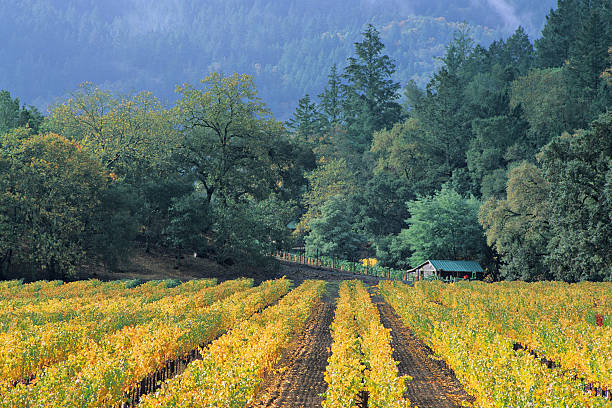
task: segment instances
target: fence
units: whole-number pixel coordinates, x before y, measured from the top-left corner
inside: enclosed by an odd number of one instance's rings
[[[322,256],[311,257],[304,254],[299,254],[288,252],[278,252],[273,255],[278,259],[281,260],[310,266],[338,272],[343,272],[369,276],[413,282],[416,276],[404,270],[394,269],[377,265],[371,266],[355,262]]]

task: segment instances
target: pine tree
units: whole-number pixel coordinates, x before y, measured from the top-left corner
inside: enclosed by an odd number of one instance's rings
[[[585,0],[559,0],[557,10],[551,10],[549,14],[546,18],[547,22],[542,32],[542,37],[536,41],[537,56],[536,59],[538,67],[542,68],[561,67],[568,58],[570,46],[573,42],[575,38],[580,14],[580,10],[584,7]]]
[[[560,67],[572,58],[573,50],[585,51],[592,46],[578,50],[576,42],[579,36],[584,36],[585,27],[594,24],[593,13],[597,14],[603,24],[600,28],[598,34],[610,44],[612,29],[610,22],[612,17],[612,2],[608,0],[558,0],[557,10],[551,10],[547,18],[547,22],[542,32],[542,37],[536,41],[536,65],[541,68]]]
[[[517,72],[518,76],[526,75],[533,64],[535,54],[533,46],[529,40],[528,36],[524,30],[523,27],[519,26],[512,36],[507,39],[506,44],[506,61],[506,65],[514,68]]]
[[[287,127],[295,131],[298,136],[306,139],[318,133],[322,130],[321,116],[315,103],[310,100],[310,96],[307,94],[298,101],[298,106],[292,118],[286,122]]]
[[[612,18],[610,12],[603,9],[592,9],[579,28],[574,41],[570,48],[568,72],[568,84],[571,94],[584,109],[586,115],[583,119],[585,124],[591,120],[599,111],[604,109],[608,101],[596,101],[603,96],[601,90],[603,83],[601,74],[605,71],[608,61],[608,48],[612,39],[607,33],[606,19]]]
[[[336,63],[331,68],[328,77],[328,82],[326,87],[322,94],[319,95],[320,100],[321,112],[327,123],[326,124],[328,128],[333,128],[337,126],[341,123],[342,107],[341,88],[341,79],[338,73]]]
[[[354,44],[357,56],[348,58],[348,65],[345,69],[343,77],[346,81],[342,86],[344,101],[344,112],[349,138],[364,151],[369,147],[374,131],[391,127],[402,118],[402,109],[398,101],[400,84],[391,79],[395,71],[395,65],[389,56],[381,54],[385,46],[380,40],[379,32],[371,24],[363,33],[363,41]]]

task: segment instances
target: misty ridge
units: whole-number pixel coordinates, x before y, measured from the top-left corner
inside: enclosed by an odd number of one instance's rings
[[[23,103],[35,105],[45,114],[48,106],[76,89],[81,82],[89,81],[105,89],[125,93],[149,90],[169,104],[176,100],[175,87],[184,82],[195,83],[212,71],[244,73],[254,75],[260,95],[278,119],[287,119],[304,93],[316,94],[324,87],[331,65],[342,67],[365,26],[370,23],[378,27],[388,55],[396,61],[397,69],[394,79],[404,85],[412,79],[422,88],[429,80],[455,31],[465,23],[476,43],[485,46],[512,33],[520,24],[532,40],[538,37],[545,22],[545,16],[557,2],[552,0],[535,3],[524,0],[465,0],[449,2],[440,0],[364,0],[352,2],[313,0],[298,1],[242,0],[163,0],[152,2],[142,0],[66,1],[33,0],[16,2],[1,0],[0,5],[0,35],[4,40],[0,52],[0,88],[19,96]]]

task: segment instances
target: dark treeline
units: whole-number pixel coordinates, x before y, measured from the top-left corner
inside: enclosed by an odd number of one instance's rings
[[[51,109],[47,118],[4,91],[0,96],[0,274],[13,276],[26,273],[43,278],[65,277],[85,262],[100,262],[112,269],[134,247],[172,249],[178,253],[192,251],[222,263],[257,262],[274,250],[304,245],[308,253],[351,259],[375,256],[383,265],[405,268],[429,259],[477,259],[493,279],[612,280],[612,111],[612,56],[612,17],[609,1],[562,0],[549,15],[541,37],[533,44],[523,28],[485,47],[476,44],[467,25],[456,31],[437,70],[424,89],[413,81],[403,85],[397,82],[396,67],[377,28],[368,25],[343,66],[329,66],[326,87],[302,97],[291,119],[284,124],[276,120],[257,94],[252,76],[212,74],[198,84],[178,87],[175,106],[165,107],[150,93],[119,95],[86,83]],[[286,226],[298,223],[293,235]]]

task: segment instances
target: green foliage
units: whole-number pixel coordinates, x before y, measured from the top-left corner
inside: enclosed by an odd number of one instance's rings
[[[178,140],[169,112],[163,109],[158,99],[149,92],[142,92],[133,96],[117,96],[108,91],[102,90],[89,83],[83,83],[67,100],[54,106],[45,124],[46,128],[79,143],[85,147],[105,166],[122,180],[132,184],[142,182],[150,173],[158,173],[166,167],[171,153],[176,147]]]
[[[406,203],[411,217],[405,221],[411,226],[402,230],[397,237],[397,241],[394,245],[395,250],[409,248],[412,253],[409,261],[412,266],[416,266],[429,259],[479,260],[483,261],[486,254],[486,248],[484,235],[478,223],[478,211],[481,203],[473,197],[464,198],[457,192],[444,185],[441,190],[431,197],[421,197]]]
[[[293,130],[297,136],[305,140],[307,140],[313,136],[321,132],[324,126],[323,119],[321,116],[315,103],[311,102],[309,95],[307,94],[298,101],[298,106],[292,118],[287,121],[287,127]]]
[[[569,93],[578,117],[577,127],[584,127],[606,109],[612,101],[612,92],[602,75],[607,67],[608,48],[612,42],[612,27],[609,23],[612,19],[612,10],[607,0],[559,0],[557,9],[551,11],[547,19],[547,23],[542,32],[542,37],[536,42],[538,66],[545,68],[566,66],[567,70],[566,75]]]
[[[539,157],[544,175],[551,186],[549,195],[550,209],[550,237],[546,261],[556,279],[570,281],[593,280],[612,280],[612,197],[610,193],[610,182],[612,171],[612,113],[608,112],[593,122],[588,129],[579,131],[573,134],[565,134],[544,147]]]
[[[341,123],[342,119],[342,104],[343,104],[341,92],[341,78],[337,72],[337,65],[333,64],[330,70],[327,85],[322,94],[319,95],[322,115],[328,130],[333,129]]]
[[[402,240],[396,235],[387,235],[389,236],[377,237],[375,244],[376,254],[375,256],[381,265],[402,268],[403,270],[410,268],[410,258],[412,254],[411,250],[408,244]]]
[[[114,181],[111,189],[101,197],[101,206],[97,214],[101,229],[91,238],[90,247],[107,266],[112,267],[125,258],[139,230],[145,241],[148,249],[152,241],[162,243],[161,232],[168,220],[167,213],[171,194],[178,193],[168,180],[176,179],[176,164],[173,157],[178,148],[180,140],[175,128],[172,112],[164,109],[158,99],[148,91],[133,95],[117,95],[85,82],[66,100],[54,106],[44,124],[45,127],[61,134],[85,147],[95,159],[108,169]],[[151,194],[157,185],[161,187]]]
[[[308,252],[346,258],[376,255],[382,264],[407,267],[429,258],[478,259],[506,279],[610,279],[610,149],[611,114],[604,114],[586,130],[578,131],[611,106],[610,53],[612,16],[606,0],[560,0],[534,49],[523,27],[487,46],[477,44],[497,34],[487,29],[416,15],[399,22],[394,8],[378,7],[372,21],[386,21],[377,28],[362,25],[363,2],[350,9],[327,4],[325,19],[317,10],[310,24],[302,24],[303,14],[313,6],[291,0],[280,5],[232,7],[234,0],[221,6],[215,2],[191,10],[174,35],[112,31],[113,44],[138,37],[143,51],[130,56],[134,62],[146,55],[151,65],[164,65],[157,82],[164,83],[183,67],[204,66],[185,57],[189,45],[204,43],[202,56],[211,69],[230,71],[239,59],[237,69],[255,76],[211,74],[197,87],[186,84],[177,88],[178,102],[168,110],[149,92],[122,96],[87,84],[54,107],[45,121],[35,108],[25,108],[5,90],[0,94],[0,274],[15,266],[43,269],[56,276],[71,271],[87,255],[112,267],[125,257],[134,243],[196,251],[224,263],[257,262],[265,254],[292,244],[287,224],[300,218],[298,233],[304,233]],[[321,91],[316,102],[306,92],[288,123],[289,134],[257,95],[255,77],[285,115],[299,95],[319,84]],[[207,17],[220,9],[230,10],[233,32],[193,29],[192,16]],[[417,1],[411,7],[457,15],[459,5]],[[148,57],[170,46],[177,57],[153,63]],[[334,13],[345,13],[343,30],[326,20]],[[476,215],[480,203],[474,196],[485,200],[478,218],[495,253],[485,244]],[[241,43],[221,47],[227,55],[214,50],[223,40],[241,38]],[[278,31],[297,38],[289,44],[278,39]],[[443,55],[432,77],[432,55]],[[266,33],[243,23],[255,18]],[[244,49],[261,50],[256,63]],[[403,101],[399,100],[400,79],[405,84]],[[56,134],[36,135],[39,126]],[[106,26],[93,19],[93,26],[103,32]],[[153,72],[140,66],[137,77]],[[445,50],[430,33],[448,43]],[[340,73],[336,65],[349,55]],[[160,45],[150,46],[153,38],[162,38]],[[138,65],[124,64],[112,61],[128,70]],[[286,16],[286,24],[275,24],[280,16]],[[185,80],[195,79],[191,68]],[[405,65],[416,58],[421,64]]]
[[[355,175],[348,166],[346,160],[342,159],[335,160],[323,160],[320,166],[306,175],[310,186],[304,195],[304,201],[307,210],[301,218],[299,228],[305,230],[310,229],[310,222],[321,215],[322,208],[329,199],[337,195],[347,196],[356,191],[357,187],[357,181]]]
[[[535,42],[537,53],[537,65],[542,68],[561,67],[568,58],[570,45],[575,38],[577,29],[579,25],[579,14],[577,11],[583,0],[558,0],[556,9],[551,9],[546,18],[547,22],[542,31],[542,37]]]
[[[538,167],[532,164],[524,162],[510,170],[507,183],[506,198],[502,200],[492,197],[485,202],[479,212],[479,220],[485,230],[488,244],[495,247],[496,251],[502,256],[500,271],[501,277],[507,279],[537,280],[548,279],[552,277],[545,265],[544,258],[547,252],[546,247],[550,236],[548,219],[550,209],[548,198],[551,187]]]
[[[512,70],[512,75],[515,77],[526,75],[533,65],[535,58],[535,51],[523,27],[519,26],[513,34],[506,41],[502,40],[497,41],[491,44],[489,48],[489,52],[493,57],[493,63]]]
[[[106,268],[111,269],[116,268],[120,262],[129,258],[129,252],[133,245],[138,233],[141,207],[142,203],[130,186],[119,182],[112,182],[107,188],[100,193],[99,202],[89,221],[90,230],[84,238],[84,246],[88,254],[102,262]]]
[[[576,122],[575,117],[575,110],[569,98],[564,69],[558,68],[550,69],[533,69],[526,75],[518,78],[512,82],[510,104],[511,108],[522,107],[525,119],[529,122],[528,139],[532,147],[536,151],[544,145],[567,129],[571,129]]]
[[[608,66],[608,49],[612,43],[612,27],[610,23],[612,19],[612,11],[609,5],[604,6],[602,1],[602,6],[593,8],[588,11],[584,10],[587,15],[583,17],[574,41],[570,46],[569,63],[567,73],[567,77],[570,94],[580,108],[582,115],[580,125],[584,126],[612,104],[612,88],[608,87],[601,75]]]
[[[206,247],[207,243],[204,235],[209,232],[212,226],[213,222],[210,206],[205,196],[196,192],[172,198],[172,203],[168,210],[169,222],[164,232],[171,246],[179,250],[179,254],[177,258],[177,263],[180,263],[180,255],[182,250],[192,250],[196,252],[202,252]]]
[[[480,210],[479,219],[486,231],[488,243],[494,246],[502,257],[500,271],[503,278],[529,280],[552,279],[571,281],[611,279],[609,250],[611,233],[609,183],[612,152],[612,117],[609,113],[601,116],[589,129],[556,138],[542,149],[538,156],[542,169],[526,162],[510,170],[505,199],[490,198]]]
[[[215,207],[213,215],[214,221],[212,239],[211,256],[221,263],[238,263],[253,264],[262,261],[264,256],[277,249],[286,248],[291,241],[290,232],[287,226],[294,215],[294,208],[286,203],[278,200],[274,196],[262,201],[248,200],[240,202],[228,202],[225,208]]]
[[[346,211],[347,200],[341,195],[335,195],[326,200],[321,209],[321,214],[316,218],[311,220],[309,225],[311,229],[310,233],[305,239],[306,251],[310,256],[321,255],[345,259],[355,259],[360,249],[365,242],[364,238],[352,229],[353,215]]]
[[[86,239],[97,227],[91,223],[94,214],[98,207],[99,198],[109,179],[102,166],[97,162],[79,145],[55,134],[31,135],[24,131],[5,135],[1,140],[2,186],[0,193],[0,217],[2,224],[0,231],[0,256],[4,267],[12,263],[25,267],[33,267],[36,277],[63,277],[72,274],[76,265],[84,260]]]
[[[185,171],[191,171],[204,188],[208,202],[215,197],[222,201],[227,200],[237,200],[246,195],[252,195],[259,198],[264,197],[269,193],[269,180],[272,170],[269,148],[281,134],[282,125],[270,118],[270,113],[258,96],[251,76],[235,74],[226,77],[217,73],[213,73],[201,81],[204,89],[197,89],[187,84],[177,89],[181,96],[177,104],[177,112],[184,137],[184,143],[181,154]]]
[[[343,76],[346,82],[341,87],[345,106],[343,110],[349,139],[364,149],[369,146],[374,132],[381,129],[390,128],[402,118],[402,106],[398,103],[400,84],[392,79],[395,69],[395,64],[389,56],[382,54],[384,46],[380,39],[380,34],[371,24],[363,33],[363,41],[355,43],[355,57],[349,57]]]
[[[315,155],[308,143],[286,137],[279,137],[268,148],[268,152],[271,162],[271,166],[273,177],[268,179],[269,187],[282,201],[290,201],[298,199],[306,190],[307,180],[305,176],[305,172],[312,171],[316,166],[316,160]]]
[[[537,61],[538,66],[543,68],[562,67],[571,57],[573,49],[581,53],[589,50],[579,50],[575,48],[576,40],[579,36],[579,32],[584,29],[590,30],[588,22],[593,13],[600,14],[603,18],[610,11],[606,4],[606,0],[558,0],[556,9],[551,9],[546,18],[547,22],[542,31],[542,37],[536,41]],[[605,38],[610,35],[609,31],[603,30],[598,33]]]
[[[358,189],[349,197],[346,211],[354,216],[353,228],[363,233],[370,242],[376,242],[377,238],[399,233],[405,225],[404,221],[409,215],[405,202],[415,198],[415,194],[406,182],[386,172],[376,174]]]
[[[187,84],[177,89],[180,95],[176,110],[183,137],[183,144],[180,149],[179,163],[184,174],[192,174],[203,194],[202,198],[186,197],[175,202],[170,209],[170,223],[166,230],[174,246],[202,247],[202,242],[207,241],[207,251],[220,262],[253,262],[287,242],[288,230],[286,226],[295,216],[295,208],[274,195],[278,194],[285,200],[289,200],[300,191],[304,184],[303,171],[313,167],[313,155],[298,151],[304,146],[285,137],[282,125],[273,119],[264,104],[258,97],[252,76],[234,74],[229,76],[213,73],[202,81],[203,89],[197,89]]]
[[[387,173],[410,185],[415,194],[429,194],[435,191],[435,187],[441,184],[444,179],[436,155],[438,149],[427,141],[425,133],[417,120],[412,118],[406,121],[395,124],[392,129],[375,132],[370,151],[376,164],[374,170],[374,174]]]
[[[515,109],[510,113],[506,115],[474,120],[472,126],[475,136],[470,142],[470,146],[466,153],[468,168],[473,180],[480,185],[480,192],[483,198],[487,198],[491,196],[501,196],[505,195],[506,170],[509,163],[533,157],[535,152],[527,142],[527,134],[528,124],[522,117],[522,109]]]
[[[43,117],[36,107],[31,106],[27,108],[25,106],[21,107],[20,102],[18,98],[13,99],[8,91],[4,90],[0,90],[0,134],[3,134],[13,129],[20,127],[27,127],[37,133],[43,120]]]
[[[473,42],[469,37],[467,32],[463,30],[457,32],[452,43],[447,46],[446,54],[442,60],[444,65],[435,75],[427,86],[427,93],[420,103],[413,107],[412,115],[417,121],[421,130],[420,139],[427,148],[419,150],[425,152],[430,166],[435,167],[434,174],[438,175],[436,179],[442,178],[441,183],[449,180],[454,170],[466,166],[465,152],[470,136],[470,126],[471,116],[463,97],[465,85],[462,69],[473,52]],[[435,190],[440,184],[430,186],[430,190]]]
[[[194,189],[194,183],[193,178],[176,174],[166,177],[156,177],[152,175],[143,184],[138,186],[138,196],[139,202],[134,217],[139,223],[139,238],[145,241],[145,245],[146,251],[150,251],[151,247],[158,246],[163,246],[169,241],[165,231],[168,227],[171,220],[170,209],[174,200],[178,200],[192,193]],[[136,191],[127,185],[125,189],[127,194],[134,196]]]

